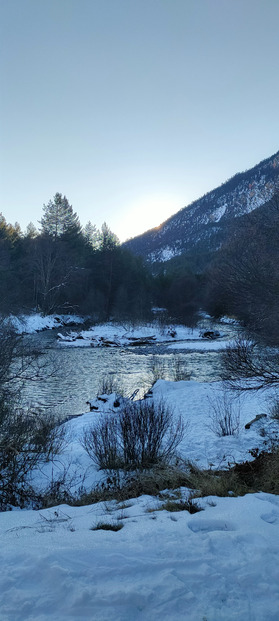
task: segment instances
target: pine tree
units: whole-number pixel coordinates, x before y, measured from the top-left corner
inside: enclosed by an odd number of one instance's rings
[[[93,225],[89,220],[86,225],[83,228],[82,232],[85,240],[88,245],[95,249],[97,249],[100,239],[100,233],[96,227],[96,225]]]
[[[25,236],[30,239],[33,239],[37,237],[38,233],[38,232],[33,222],[30,222],[27,226]]]
[[[19,239],[21,232],[20,225],[16,222],[14,226],[12,224],[8,223],[2,213],[0,213],[0,239],[5,239],[8,241],[13,244],[13,243]]]
[[[62,197],[62,194],[56,193],[53,200],[50,200],[48,204],[43,206],[44,214],[40,222],[43,235],[44,234],[50,236],[55,240],[62,237],[74,237],[79,236],[81,232],[81,228],[78,216],[73,210],[72,206],[70,205],[66,196]]]
[[[109,251],[114,250],[118,245],[119,247],[120,242],[118,238],[111,230],[106,223],[107,222],[104,222],[101,227],[100,244],[100,250],[105,251]]]
[[[13,224],[13,228],[17,236],[20,237],[22,236],[22,232],[21,229],[20,224],[16,221],[14,225]]]

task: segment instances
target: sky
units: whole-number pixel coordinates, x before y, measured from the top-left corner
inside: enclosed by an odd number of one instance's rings
[[[122,241],[158,225],[180,209],[219,185],[238,172],[248,169],[278,151],[279,54],[278,47],[279,0],[0,0],[0,210],[8,222],[18,221],[24,230],[31,220],[37,227],[45,205],[59,192],[66,196],[84,226],[89,220],[99,228],[104,220]]]

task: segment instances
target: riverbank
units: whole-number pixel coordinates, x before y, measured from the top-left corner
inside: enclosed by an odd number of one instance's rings
[[[58,334],[58,342],[60,346],[67,347],[105,347],[105,348],[150,346],[162,343],[167,344],[169,347],[178,349],[209,350],[213,351],[223,349],[228,345],[229,339],[228,334],[229,330],[224,331],[220,331],[213,327],[209,328],[204,328],[204,322],[200,322],[197,326],[193,328],[182,325],[172,324],[163,325],[155,320],[152,322],[133,326],[128,324],[126,325],[116,322],[109,322],[96,325],[86,330],[81,330],[77,332],[73,330]]]
[[[193,490],[181,486],[177,491],[166,489],[158,495],[145,495],[125,501],[109,500],[79,507],[64,504],[40,511],[24,510],[0,513],[1,563],[5,570],[0,577],[0,605],[2,618],[6,621],[48,621],[56,617],[60,621],[92,620],[105,621],[156,621],[159,617],[163,621],[217,621],[255,621],[276,620],[279,606],[278,575],[279,532],[279,496],[260,491],[240,497],[220,497],[211,495],[194,501],[202,510],[193,514],[184,509]],[[215,468],[252,458],[250,450],[256,447],[263,448],[276,423],[269,417],[258,421],[246,430],[245,424],[268,407],[263,393],[249,394],[241,400],[238,432],[232,436],[220,437],[216,433],[209,403],[223,391],[220,383],[172,382],[160,380],[153,387],[153,399],[172,408],[174,418],[181,414],[186,426],[186,434],[180,449],[181,457],[192,460],[200,467]],[[88,456],[80,441],[85,430],[106,415],[112,416],[109,399],[98,412],[91,412],[65,423],[66,445],[54,463],[36,473],[38,484],[54,481],[57,474],[66,474],[71,479],[75,490],[83,483],[88,490],[104,477]],[[233,412],[238,412],[237,400],[232,399]],[[171,508],[176,502],[181,505],[175,512]]]
[[[39,313],[10,315],[2,321],[10,325],[17,333],[27,335],[49,330],[57,330],[62,328],[63,332],[57,334],[58,343],[63,346],[86,347],[119,347],[143,345],[151,345],[157,343],[171,343],[176,350],[184,346],[182,342],[197,343],[197,350],[205,349],[212,350],[217,350],[226,346],[230,326],[235,326],[236,322],[224,317],[217,325],[220,330],[216,328],[216,323],[208,316],[203,317],[198,323],[196,327],[189,327],[177,324],[163,324],[155,319],[153,321],[134,325],[130,323],[111,321],[94,325],[88,329],[75,331],[71,329],[89,322],[89,317],[83,317],[73,314],[55,314],[45,316]]]
[[[158,380],[149,392],[156,405],[162,404],[172,412],[175,421],[181,415],[185,428],[185,434],[179,449],[180,455],[200,468],[206,469],[211,468],[215,469],[226,468],[233,464],[253,460],[251,452],[257,446],[261,451],[279,432],[279,422],[268,415],[258,420],[248,429],[244,427],[258,415],[269,412],[269,398],[265,392],[241,395],[226,391],[222,382],[173,381]],[[107,416],[117,416],[121,408],[112,405],[119,400],[116,392],[110,396],[105,394],[98,398],[90,397],[88,401],[92,410],[65,423],[64,427],[67,440],[65,448],[59,456],[57,463],[47,465],[43,471],[45,479],[60,478],[63,471],[68,472],[70,480],[76,477],[77,483],[71,489],[76,493],[82,477],[86,491],[102,480],[103,475],[96,467],[88,456],[81,441],[87,429],[96,425]],[[217,420],[229,413],[236,430],[229,435],[221,434]],[[38,485],[41,485],[41,469],[38,475]],[[216,403],[219,409],[216,414]]]
[[[69,328],[73,326],[81,325],[84,323],[85,319],[77,315],[54,314],[45,316],[39,313],[30,314],[10,315],[4,319],[4,323],[10,324],[18,334],[33,334],[40,331],[56,329],[63,327]]]

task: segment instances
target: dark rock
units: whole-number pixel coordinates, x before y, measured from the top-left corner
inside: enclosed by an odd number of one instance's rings
[[[202,338],[206,338],[211,340],[216,339],[220,337],[220,333],[217,331],[211,330],[207,330],[201,333]]]

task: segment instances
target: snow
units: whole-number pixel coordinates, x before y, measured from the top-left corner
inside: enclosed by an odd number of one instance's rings
[[[158,511],[159,502],[147,496],[132,500],[124,510],[115,502],[78,508],[63,505],[49,510],[6,513],[0,515],[0,523],[2,543],[0,555],[2,570],[0,577],[1,621],[46,621],[50,619],[60,621],[132,621],[186,621],[206,620],[211,621],[277,621],[279,605],[279,571],[278,564],[279,542],[279,499],[271,495],[259,493],[238,498],[212,498],[203,500],[204,511],[191,515],[185,511],[171,514],[166,511]],[[90,530],[100,521],[116,523],[120,520],[125,525],[119,532]]]
[[[224,324],[239,325],[239,321],[232,317],[224,316],[219,319],[219,322]]]
[[[216,351],[220,349],[224,349],[230,342],[221,334],[219,339],[213,342],[203,338],[201,327],[191,328],[181,325],[163,325],[158,321],[153,321],[148,325],[139,325],[136,327],[110,322],[94,326],[88,330],[82,330],[78,332],[71,330],[67,330],[67,335],[58,332],[59,344],[63,346],[85,347],[94,346],[102,346],[103,341],[110,341],[114,342],[114,346],[125,347],[130,346],[133,339],[146,339],[151,337],[154,342],[161,343],[172,342],[169,346],[174,349],[189,349],[197,351]],[[84,318],[76,315],[52,315],[44,316],[38,312],[31,315],[19,315],[21,316],[10,315],[5,321],[11,324],[18,334],[30,334],[49,329],[66,328],[75,325],[82,325]],[[224,318],[223,323],[230,323],[230,318]]]
[[[0,576],[0,621],[158,621],[277,621],[279,606],[279,496],[260,492],[241,497],[208,497],[196,501],[203,510],[194,514],[183,511],[172,513],[162,509],[163,497],[142,496],[123,503],[112,501],[79,507],[64,505],[43,510],[18,510],[0,513],[0,561],[2,569]],[[212,422],[211,399],[224,393],[221,382],[204,383],[192,381],[173,382],[158,380],[152,390],[155,402],[162,402],[172,409],[174,417],[183,416],[187,432],[180,448],[181,456],[191,460],[201,467],[226,467],[230,464],[252,458],[249,450],[260,447],[278,431],[278,422],[268,417],[255,422],[248,431],[244,425],[259,414],[267,411],[266,394],[250,393],[240,399],[239,435],[218,438]],[[80,442],[85,430],[106,414],[117,415],[114,394],[99,403],[99,410],[78,416],[65,423],[66,446],[54,463],[43,467],[33,475],[34,484],[48,481],[67,470],[69,478],[75,473],[73,492],[82,482],[88,490],[97,481],[102,480],[102,473],[97,471]],[[93,530],[99,522],[124,525],[120,531]],[[190,490],[181,487],[181,497],[187,499]],[[238,397],[232,401],[234,411],[238,411]],[[218,344],[204,341],[205,346]]]
[[[220,220],[226,212],[227,206],[226,201],[224,204],[214,210],[211,215],[211,219],[216,222],[219,222]]]
[[[241,397],[235,394],[230,393],[232,409],[236,416],[240,409],[239,435],[233,436],[217,437],[212,420],[214,416],[212,404],[217,400],[222,401],[224,394],[224,387],[222,382],[201,383],[194,381],[184,381],[174,382],[163,380],[158,380],[153,389],[153,395],[155,402],[162,402],[173,412],[174,416],[182,415],[186,426],[186,434],[180,449],[183,456],[196,463],[203,468],[213,467],[217,468],[226,466],[233,463],[252,459],[249,451],[256,446],[263,446],[266,439],[279,429],[278,423],[269,418],[263,419],[252,425],[248,432],[245,428],[245,424],[251,421],[256,415],[267,411],[267,398],[265,394],[257,395],[250,393]],[[261,430],[265,428],[265,436],[260,436]]]
[[[119,324],[114,322],[103,324],[99,324],[87,330],[80,331],[79,333],[72,331],[66,335],[58,334],[60,346],[67,346],[81,347],[92,346],[101,346],[108,342],[113,346],[123,347],[132,346],[133,339],[150,339],[155,343],[164,343],[168,342],[175,343],[175,347],[180,348],[187,348],[200,350],[225,348],[228,343],[228,340],[218,340],[213,343],[202,337],[203,331],[200,327],[191,328],[181,325],[162,325],[158,322],[154,321],[148,325],[139,325],[135,327],[127,325]],[[220,339],[225,337],[221,334]]]
[[[168,261],[173,258],[173,257],[178,256],[181,254],[181,249],[177,248],[176,246],[172,247],[168,245],[161,249],[160,249],[154,252],[149,253],[148,258],[151,262],[155,262],[157,261],[164,262]]]
[[[173,349],[177,350],[179,349],[183,350],[188,349],[196,351],[217,351],[225,348],[229,345],[230,341],[228,340],[217,341],[213,341],[201,340],[200,342],[196,341],[192,341],[180,343],[175,343],[167,346],[169,349]]]
[[[58,328],[64,326],[78,324],[82,324],[85,319],[75,315],[49,315],[45,316],[39,313],[34,313],[34,314],[25,315],[23,314],[19,316],[11,315],[4,321],[10,323],[18,334],[31,334],[42,330]]]

